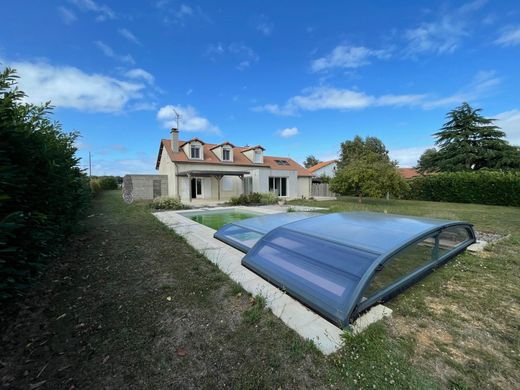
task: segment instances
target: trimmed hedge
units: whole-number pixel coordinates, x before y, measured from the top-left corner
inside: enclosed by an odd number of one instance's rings
[[[50,109],[49,105],[37,106],[22,103],[23,93],[16,89],[16,76],[12,70],[8,69],[0,73],[0,301],[19,295],[29,286],[31,281],[41,273],[46,262],[59,253],[60,245],[67,236],[75,230],[77,223],[84,215],[89,206],[90,194],[87,177],[78,166],[75,143],[78,134],[62,132],[60,124],[49,119]]]
[[[513,206],[520,206],[520,171],[497,171],[482,170],[474,172],[448,172],[416,177],[409,181],[410,190],[406,198],[418,200],[449,202]]]

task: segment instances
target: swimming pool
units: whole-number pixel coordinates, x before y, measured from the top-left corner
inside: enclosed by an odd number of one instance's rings
[[[231,208],[230,209],[216,210],[204,210],[182,213],[182,215],[196,222],[204,225],[216,230],[229,223],[249,218],[256,217],[263,214],[250,211],[244,211],[243,209]]]

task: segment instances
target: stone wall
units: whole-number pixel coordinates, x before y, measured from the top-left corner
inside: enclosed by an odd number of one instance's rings
[[[131,200],[150,200],[159,197],[168,197],[168,175],[153,175],[131,174],[124,176],[123,183],[123,194],[129,198],[131,193]]]

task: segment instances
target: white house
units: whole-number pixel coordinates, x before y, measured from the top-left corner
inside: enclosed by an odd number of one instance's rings
[[[308,171],[312,173],[314,176],[318,178],[322,176],[326,176],[331,178],[335,176],[337,167],[337,160],[331,160],[329,161],[321,162],[309,168]]]
[[[312,176],[310,172],[290,158],[269,156],[264,154],[265,150],[261,145],[239,147],[227,142],[219,144],[210,144],[196,138],[185,141],[179,140],[179,132],[176,128],[171,130],[171,139],[161,139],[156,166],[160,175],[166,175],[168,179],[168,195],[172,197],[179,197],[184,203],[200,199],[216,201],[222,201],[241,194],[255,192],[264,193],[273,192],[284,199],[310,197]]]

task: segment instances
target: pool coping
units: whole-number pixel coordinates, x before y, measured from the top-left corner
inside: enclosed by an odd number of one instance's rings
[[[229,207],[217,207],[172,211],[165,211],[152,213],[157,219],[186,239],[191,246],[204,255],[220,269],[252,295],[261,295],[265,298],[267,307],[288,326],[304,338],[311,340],[321,352],[327,355],[335,352],[342,347],[344,330],[338,327],[309,309],[301,303],[240,264],[245,254],[213,237],[215,230],[194,221],[184,216],[183,213],[197,211],[211,211],[231,209],[239,209],[266,214],[276,214],[284,211],[259,207],[231,206]],[[391,315],[392,310],[382,305],[376,305],[363,315],[359,317],[351,327],[354,334],[360,333],[371,324],[383,318]]]

